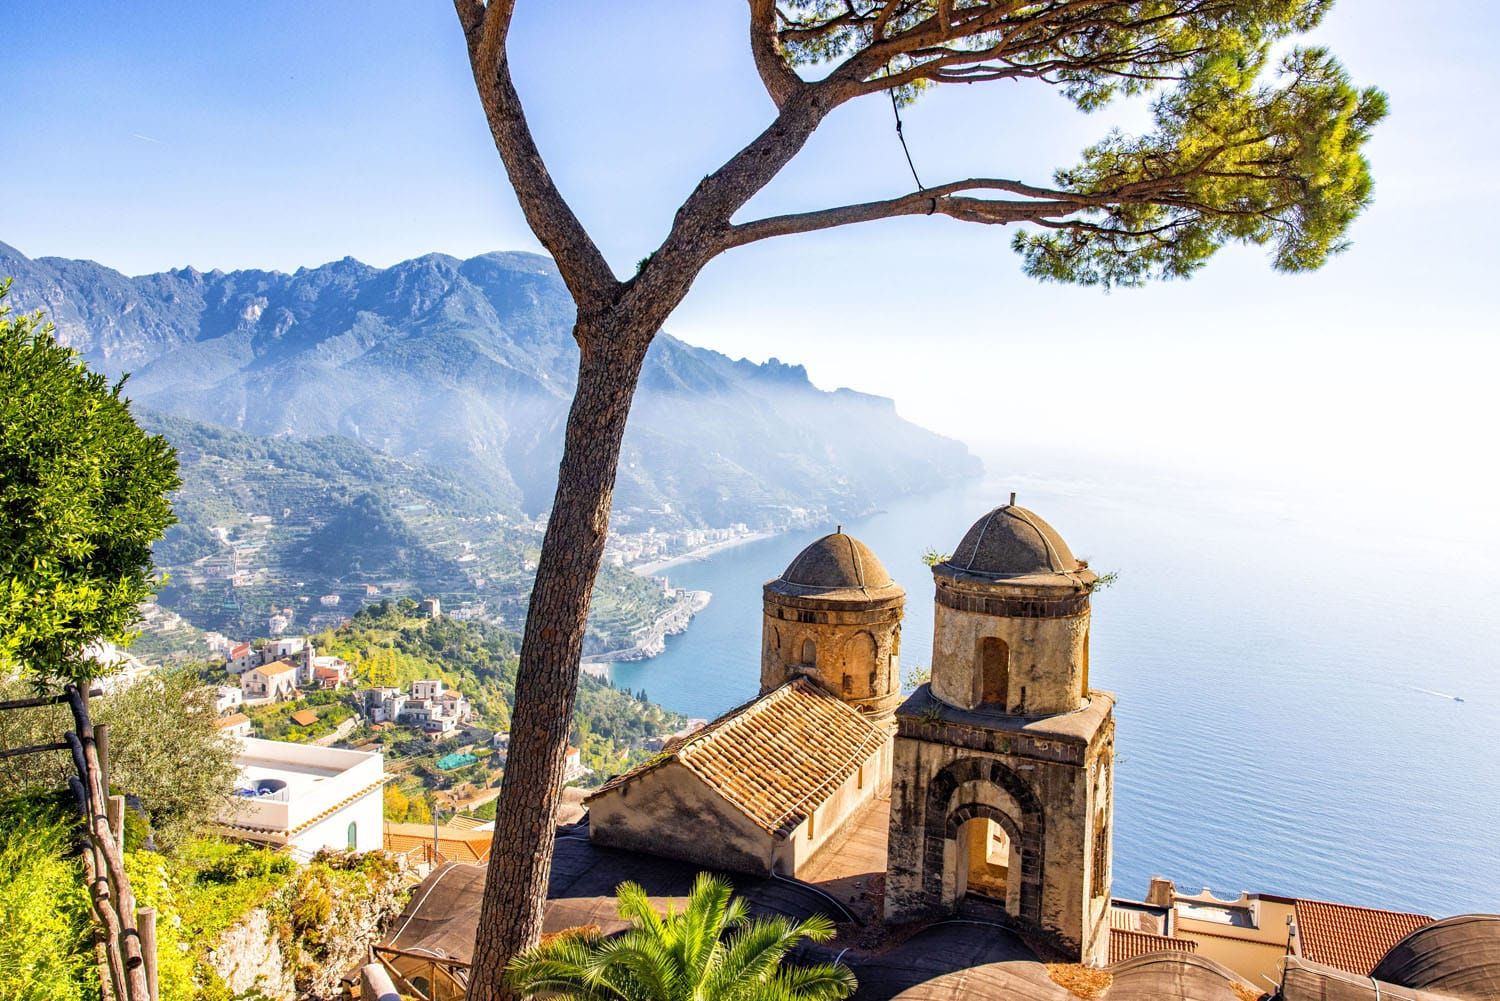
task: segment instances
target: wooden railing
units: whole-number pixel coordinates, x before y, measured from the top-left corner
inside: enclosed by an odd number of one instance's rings
[[[154,908],[138,908],[123,863],[125,802],[123,796],[109,794],[108,767],[108,727],[92,725],[87,701],[100,692],[83,693],[76,685],[70,685],[59,695],[0,702],[0,711],[33,709],[66,704],[71,711],[74,725],[60,741],[0,750],[0,758],[55,751],[69,751],[77,774],[68,777],[68,785],[84,818],[82,858],[87,888],[97,922],[96,953],[105,1001],[158,1001]]]

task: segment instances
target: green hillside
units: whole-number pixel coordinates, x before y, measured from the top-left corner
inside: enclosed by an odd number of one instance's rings
[[[179,521],[155,550],[156,563],[170,575],[158,602],[195,626],[245,638],[268,634],[271,615],[289,612],[288,633],[333,627],[366,604],[385,598],[439,596],[446,611],[468,611],[493,617],[513,629],[522,625],[541,529],[498,498],[443,469],[391,456],[345,437],[327,436],[308,439],[268,438],[142,410],[139,417],[148,430],[164,435],[179,451],[184,483],[173,502]],[[599,581],[597,614],[588,639],[590,651],[628,645],[630,632],[653,619],[668,604],[652,581],[610,568]]]

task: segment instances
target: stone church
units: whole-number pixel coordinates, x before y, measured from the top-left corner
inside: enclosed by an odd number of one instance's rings
[[[598,789],[588,800],[591,839],[597,844],[657,854],[723,870],[797,878],[817,863],[820,851],[837,851],[842,831],[877,797],[891,801],[884,895],[885,919],[890,924],[932,921],[973,900],[1079,961],[1103,964],[1108,960],[1113,760],[1113,697],[1088,686],[1090,597],[1097,578],[1045,521],[1011,499],[974,523],[951,555],[933,567],[936,604],[931,680],[902,701],[899,660],[905,594],[868,546],[840,530],[813,543],[764,588],[760,695]]]

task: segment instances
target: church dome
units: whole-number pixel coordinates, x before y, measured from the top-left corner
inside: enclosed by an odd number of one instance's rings
[[[1444,919],[1411,932],[1390,949],[1371,973],[1374,978],[1408,988],[1488,1001],[1500,997],[1500,915],[1469,914]]]
[[[766,585],[767,590],[779,594],[798,597],[839,597],[846,593],[853,598],[881,598],[903,592],[871,549],[862,542],[840,530],[816,540],[799,553],[780,576]]]
[[[1086,567],[1075,558],[1067,544],[1052,526],[1033,512],[1011,503],[996,508],[982,517],[971,526],[952,554],[941,566],[949,570],[993,579],[1046,578],[1087,572]]]

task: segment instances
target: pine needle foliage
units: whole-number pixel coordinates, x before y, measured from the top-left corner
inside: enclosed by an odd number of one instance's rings
[[[682,910],[669,907],[665,915],[658,913],[640,884],[624,883],[617,888],[619,915],[632,923],[626,932],[611,938],[594,931],[558,936],[513,959],[507,970],[512,984],[523,994],[552,996],[580,1001],[837,1001],[848,996],[857,985],[852,973],[841,964],[785,965],[787,956],[802,940],[825,941],[835,933],[832,922],[820,914],[799,922],[784,918],[752,918],[743,899],[734,897],[728,880],[705,873],[699,875]]]

